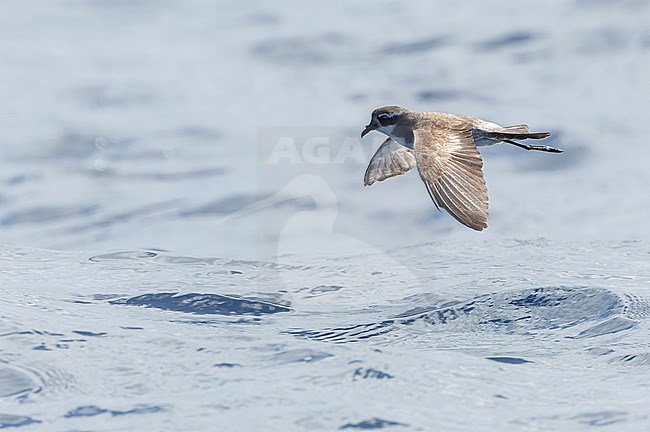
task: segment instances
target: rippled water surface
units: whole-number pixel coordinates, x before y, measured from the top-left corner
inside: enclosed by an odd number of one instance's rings
[[[354,430],[419,431],[588,430],[643,431],[650,425],[650,212],[647,130],[650,95],[650,3],[641,0],[525,2],[487,1],[352,1],[340,4],[288,1],[265,2],[37,1],[8,0],[0,20],[0,428],[31,431],[225,430],[229,431]],[[415,172],[364,189],[363,172],[381,136],[358,137],[374,107],[395,103],[416,110],[461,113],[505,124],[528,123],[533,130],[553,132],[547,144],[565,149],[562,155],[528,152],[506,145],[481,149],[490,197],[490,227],[477,234],[435,209]]]
[[[4,247],[0,251],[5,291],[1,300],[0,331],[3,363],[0,367],[2,422],[52,430],[117,430],[137,428],[211,430],[218,421],[228,430],[288,430],[385,429],[419,430],[516,429],[570,430],[616,424],[616,430],[640,430],[648,421],[648,368],[650,364],[650,273],[647,268],[650,246],[645,243],[569,243],[512,241],[471,244],[455,242],[433,243],[396,250],[380,256],[368,255],[353,258],[305,260],[301,265],[182,256],[156,251],[127,251],[88,256],[82,254]],[[388,258],[395,260],[392,267],[377,264]]]

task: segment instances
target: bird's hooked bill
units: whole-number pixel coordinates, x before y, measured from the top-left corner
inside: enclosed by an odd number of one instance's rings
[[[371,131],[375,129],[376,128],[372,123],[368,125],[364,129],[361,134],[361,138],[362,138]]]

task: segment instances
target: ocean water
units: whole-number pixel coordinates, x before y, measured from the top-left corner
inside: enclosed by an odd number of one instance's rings
[[[403,248],[382,255],[310,259],[294,264],[183,256],[161,251],[123,251],[94,255],[10,247],[1,248],[4,293],[1,300],[0,339],[2,343],[0,426],[24,426],[25,430],[577,430],[611,426],[612,430],[643,430],[648,422],[648,369],[650,365],[650,273],[647,268],[650,247],[645,242],[591,243],[539,241],[465,242],[450,241]]]
[[[650,4],[642,0],[526,2],[488,1],[351,1],[344,4],[300,2],[9,1],[3,2],[0,25],[0,429],[32,431],[223,430],[227,431],[350,430],[414,431],[589,430],[642,431],[650,426],[650,213],[647,124],[650,107]],[[490,227],[477,234],[435,209],[415,172],[364,189],[363,172],[382,136],[358,137],[373,108],[394,103],[416,110],[460,113],[504,124],[528,123],[533,130],[553,132],[547,144],[565,149],[562,155],[535,153],[504,145],[481,149],[490,197]]]

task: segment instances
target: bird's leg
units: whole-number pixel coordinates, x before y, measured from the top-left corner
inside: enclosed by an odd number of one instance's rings
[[[524,144],[509,140],[501,140],[504,142],[517,146],[526,150],[534,150],[548,152],[557,153],[561,153],[564,151],[563,150],[556,148],[548,146],[542,146],[530,145]]]

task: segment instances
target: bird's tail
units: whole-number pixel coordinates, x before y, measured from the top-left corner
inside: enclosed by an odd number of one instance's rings
[[[546,138],[550,136],[550,132],[535,132],[531,133],[526,130],[526,132],[522,131],[518,125],[515,130],[514,127],[505,128],[501,131],[495,132],[488,132],[486,135],[490,138],[501,140],[514,140],[537,139],[542,139]]]
[[[486,132],[486,136],[491,139],[500,141],[520,147],[527,150],[534,150],[555,153],[562,153],[563,150],[548,146],[541,146],[529,145],[512,141],[515,140],[540,139],[548,138],[551,134],[548,132],[529,132],[527,125],[516,125],[503,128],[500,131]]]

